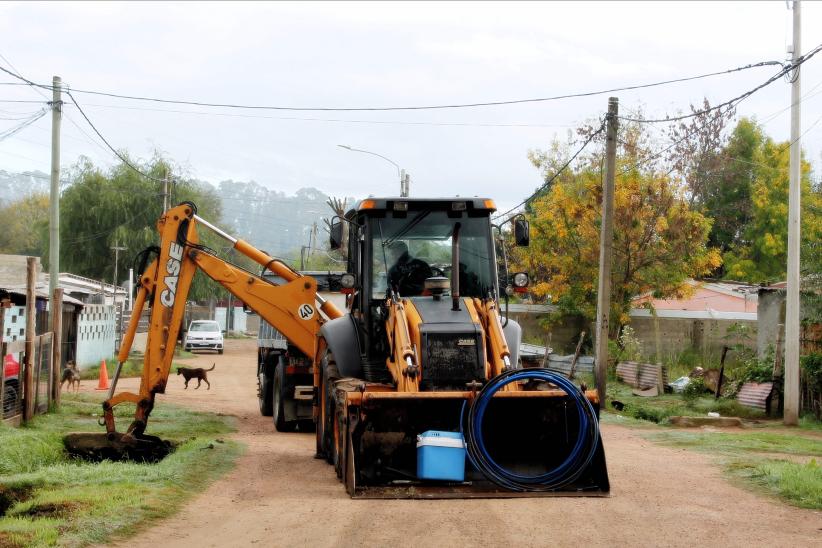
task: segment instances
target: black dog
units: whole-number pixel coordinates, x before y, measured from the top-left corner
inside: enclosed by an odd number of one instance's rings
[[[185,388],[187,389],[189,381],[193,378],[197,378],[198,383],[195,389],[199,388],[202,381],[206,382],[210,391],[210,384],[207,378],[207,372],[215,369],[216,364],[214,364],[211,369],[178,367],[177,372],[178,375],[183,375],[185,379]]]

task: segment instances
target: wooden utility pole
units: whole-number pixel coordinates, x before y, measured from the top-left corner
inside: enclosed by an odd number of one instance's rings
[[[608,343],[611,288],[611,272],[613,237],[613,218],[615,183],[616,153],[616,144],[618,125],[618,98],[610,97],[608,103],[608,113],[606,117],[606,170],[602,198],[602,219],[601,226],[599,272],[597,301],[596,336],[596,361],[595,376],[600,405],[605,406],[608,353]]]
[[[785,329],[784,398],[784,425],[797,425],[799,410],[799,376],[800,280],[800,206],[801,154],[800,140],[801,134],[801,102],[800,67],[795,67],[792,73],[791,130],[788,211],[788,230],[787,287]],[[796,0],[793,3],[793,45],[792,59],[795,64],[801,56],[801,15],[800,2]]]
[[[169,189],[168,172],[166,171],[163,181],[163,212],[168,211],[169,207]]]
[[[49,218],[49,296],[53,295],[59,283],[59,255],[60,251],[59,232],[60,173],[60,134],[62,107],[61,92],[61,80],[60,76],[53,76],[53,95],[51,104],[52,114],[52,145],[51,156]],[[54,331],[55,314],[49,307],[49,318],[51,330]]]
[[[34,362],[34,342],[36,335],[36,295],[35,291],[36,279],[36,258],[32,257],[27,257],[27,266],[26,305],[25,369],[23,395],[24,399],[23,418],[24,422],[30,420],[34,414]]]
[[[8,405],[5,401],[5,355],[6,355],[4,342],[5,334],[5,328],[4,324],[5,316],[5,309],[3,300],[0,300],[0,424],[2,424],[5,417],[5,409]]]
[[[56,288],[52,295],[50,310],[52,315],[52,340],[53,344],[52,353],[52,400],[56,406],[60,406],[60,394],[61,396],[60,384],[62,365],[62,314],[63,292],[63,288]]]

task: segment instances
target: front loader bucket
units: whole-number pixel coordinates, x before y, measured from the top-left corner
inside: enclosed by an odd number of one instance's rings
[[[417,477],[417,435],[430,430],[461,432],[473,393],[467,392],[426,392],[410,393],[357,391],[337,393],[347,400],[347,420],[338,421],[338,449],[340,456],[338,471],[350,495],[355,498],[488,498],[554,496],[606,496],[609,492],[609,483],[602,442],[597,428],[593,456],[572,481],[550,489],[535,488],[517,491],[493,481],[466,459],[465,480],[461,482],[422,480]],[[483,423],[483,441],[488,453],[498,465],[526,477],[539,476],[557,468],[570,456],[580,430],[578,419],[567,395],[557,390],[545,391],[509,391],[497,393],[489,405]],[[589,399],[596,399],[595,392],[590,392]]]
[[[174,445],[170,442],[154,436],[144,435],[140,437],[115,432],[110,434],[104,433],[71,433],[65,436],[63,440],[65,448],[69,455],[86,460],[98,462],[103,460],[147,462],[159,462],[174,450]]]

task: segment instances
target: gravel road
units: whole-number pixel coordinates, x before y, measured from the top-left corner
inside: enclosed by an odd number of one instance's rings
[[[183,361],[202,368],[217,364],[210,376],[212,390],[183,390],[183,378],[172,375],[166,395],[158,397],[158,406],[170,401],[184,406],[237,416],[240,431],[232,437],[248,447],[234,470],[171,517],[119,544],[124,547],[213,546],[409,546],[677,546],[822,546],[822,513],[794,508],[734,486],[722,478],[719,468],[707,457],[687,450],[662,447],[645,440],[629,428],[605,424],[602,429],[613,493],[607,498],[556,498],[493,500],[390,501],[349,499],[330,466],[314,458],[314,434],[282,434],[275,432],[271,419],[259,416],[256,399],[255,340],[228,340],[225,355],[201,355]],[[124,379],[120,387],[134,389],[137,379]]]

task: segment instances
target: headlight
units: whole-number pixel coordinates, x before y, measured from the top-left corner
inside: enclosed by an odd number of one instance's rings
[[[354,274],[350,273],[346,273],[341,276],[340,281],[342,287],[346,289],[350,289],[355,287],[356,282],[356,278]]]
[[[524,288],[528,286],[529,280],[528,274],[524,272],[520,272],[513,275],[513,285],[518,288]]]

